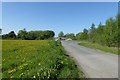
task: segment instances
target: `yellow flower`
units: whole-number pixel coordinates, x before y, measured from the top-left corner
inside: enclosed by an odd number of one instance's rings
[[[10,78],[13,78],[15,76],[10,76]]]
[[[11,69],[13,70],[9,70],[8,73],[11,73],[16,71],[16,69]]]
[[[36,76],[33,76],[33,78],[36,78]]]
[[[5,59],[2,60],[5,61]]]
[[[63,64],[63,61],[60,62]]]
[[[41,65],[39,62],[38,65]]]

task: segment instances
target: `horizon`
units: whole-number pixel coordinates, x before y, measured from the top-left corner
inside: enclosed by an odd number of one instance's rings
[[[2,29],[2,34],[6,34],[10,32],[11,31],[15,31],[15,33],[18,33],[19,30],[26,28],[27,31],[36,30],[50,30],[54,31],[56,35],[55,34],[55,38],[61,30],[62,32],[63,30],[64,34],[71,33],[78,34],[76,33],[83,32],[81,31],[85,28],[88,29],[90,28],[92,23],[94,23],[96,26],[97,27],[101,21],[102,24],[105,24],[105,22],[108,18],[113,17],[114,19],[118,12],[118,3],[116,2],[9,2],[5,2],[3,3],[2,4],[2,24],[1,24],[3,31]]]

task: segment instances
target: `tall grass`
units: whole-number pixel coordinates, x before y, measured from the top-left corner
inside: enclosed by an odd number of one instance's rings
[[[66,55],[64,50],[60,43],[54,41],[40,40],[3,40],[2,43],[3,43],[2,54],[2,64],[3,78],[41,78],[45,79],[58,78],[76,78],[80,77],[78,73],[78,71],[77,67],[73,61]]]
[[[114,54],[117,54],[118,56],[118,48],[116,47],[109,47],[97,44],[98,43],[92,43],[85,41],[81,41],[80,40],[79,45],[84,46],[91,48],[92,48],[100,50]]]

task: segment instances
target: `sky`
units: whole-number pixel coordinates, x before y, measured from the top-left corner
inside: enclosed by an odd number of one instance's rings
[[[0,24],[3,30],[3,34],[9,33],[11,31],[15,31],[16,35],[17,34],[19,30],[26,28],[27,31],[36,30],[53,30],[57,36],[60,31],[62,31],[65,33],[63,34],[69,33],[73,33],[75,34],[79,32],[82,32],[84,28],[88,29],[90,28],[92,23],[94,23],[96,26],[97,27],[101,21],[102,24],[105,24],[105,22],[108,18],[113,17],[113,18],[117,15],[118,9],[118,3],[116,2],[3,2],[2,5],[2,24]]]

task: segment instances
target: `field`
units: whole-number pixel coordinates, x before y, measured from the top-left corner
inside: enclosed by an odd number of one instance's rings
[[[3,44],[2,49],[2,71],[3,73],[2,77],[5,78],[44,78],[42,79],[47,78],[47,79],[54,78],[76,78],[80,77],[79,74],[77,67],[74,62],[74,61],[70,59],[68,55],[66,55],[64,50],[60,43],[59,42],[44,40],[3,40],[2,43]]]
[[[0,70],[2,67],[2,40],[0,40]],[[0,80],[2,77],[2,71],[0,71]]]

